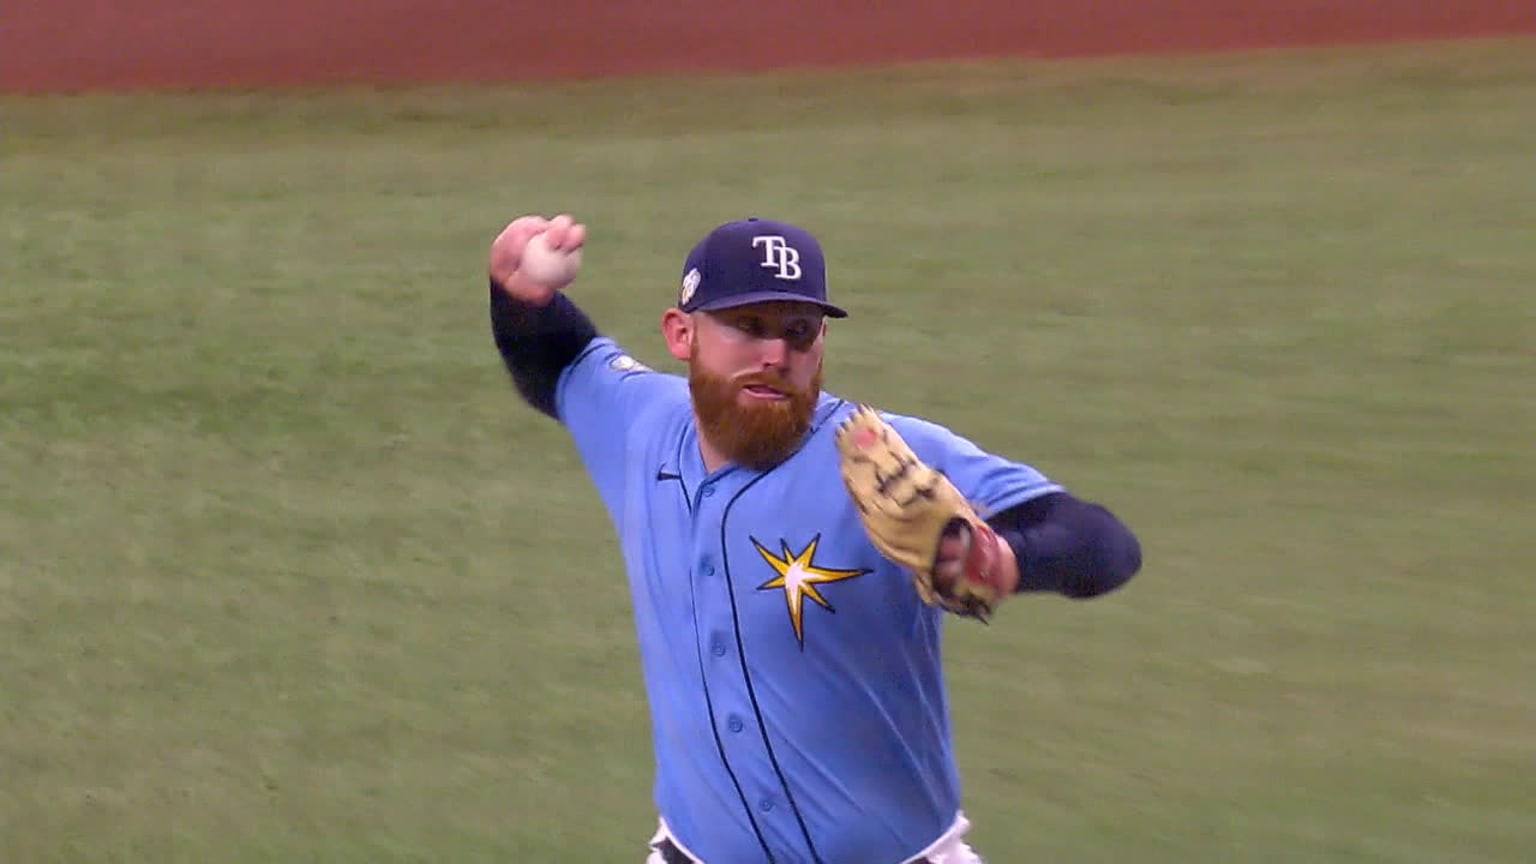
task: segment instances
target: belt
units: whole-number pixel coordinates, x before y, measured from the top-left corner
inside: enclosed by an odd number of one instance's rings
[[[683,852],[669,839],[663,839],[656,848],[664,864],[700,864]],[[912,863],[914,864],[934,864],[930,859],[924,858]]]
[[[679,849],[670,839],[663,839],[660,844],[656,847],[664,864],[696,864],[693,860]]]

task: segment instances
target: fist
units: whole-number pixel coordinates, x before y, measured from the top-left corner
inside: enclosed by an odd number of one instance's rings
[[[1008,542],[990,530],[972,531],[952,531],[946,531],[937,548],[933,573],[935,587],[942,592],[949,592],[957,582],[967,578],[968,571],[979,561],[996,561],[995,565],[986,569],[995,576],[995,587],[1003,597],[1014,593],[1019,579],[1016,556]]]
[[[562,214],[550,219],[536,215],[521,216],[509,223],[491,244],[488,267],[491,279],[513,298],[538,306],[546,305],[557,292],[564,289],[574,280],[587,229],[568,215]]]
[[[565,286],[573,281],[579,269],[581,261],[581,249],[558,249],[550,244],[547,231],[532,236],[525,246],[519,268],[520,274],[536,283],[544,285]]]

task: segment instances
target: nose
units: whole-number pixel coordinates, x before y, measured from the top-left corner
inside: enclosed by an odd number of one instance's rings
[[[764,368],[782,368],[786,365],[789,352],[787,341],[782,338],[762,339],[760,343],[762,364]]]

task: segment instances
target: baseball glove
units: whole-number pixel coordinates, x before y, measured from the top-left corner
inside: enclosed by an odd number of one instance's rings
[[[894,429],[869,406],[861,406],[839,428],[836,433],[841,475],[871,541],[887,558],[909,570],[922,601],[953,613],[986,621],[1004,597],[999,583],[1000,555],[995,533],[944,474],[923,463]],[[960,554],[940,560],[941,543],[950,538],[958,539]]]

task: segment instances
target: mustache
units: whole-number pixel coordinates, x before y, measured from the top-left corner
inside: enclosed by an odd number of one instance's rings
[[[733,383],[738,390],[753,386],[760,386],[769,388],[784,394],[791,394],[797,392],[797,388],[793,386],[785,375],[776,371],[764,370],[745,374],[735,379]]]

